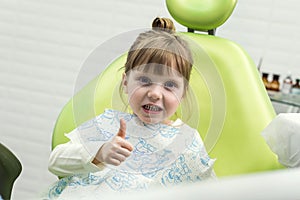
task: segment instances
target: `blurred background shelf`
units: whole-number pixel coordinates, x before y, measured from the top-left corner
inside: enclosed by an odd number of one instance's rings
[[[277,114],[280,113],[299,113],[300,111],[300,95],[296,94],[284,94],[280,92],[272,91],[268,91],[268,94],[271,100],[275,110]]]

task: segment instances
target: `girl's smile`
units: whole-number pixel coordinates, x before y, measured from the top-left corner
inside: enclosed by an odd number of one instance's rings
[[[146,104],[148,105],[144,105],[143,107],[145,111],[146,112],[151,113],[155,113],[159,112],[163,110],[161,107],[151,104]]]

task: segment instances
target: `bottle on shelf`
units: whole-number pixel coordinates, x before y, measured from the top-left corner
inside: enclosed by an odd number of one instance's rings
[[[300,95],[300,80],[298,77],[296,80],[296,83],[292,86],[291,93],[294,94]]]
[[[282,86],[281,91],[283,94],[289,94],[291,93],[292,85],[293,87],[293,82],[291,74],[291,72],[288,72],[287,76],[284,78]]]
[[[262,80],[264,85],[267,90],[271,89],[270,88],[270,83],[268,79],[269,73],[267,73],[263,72],[262,75]]]
[[[275,91],[279,91],[280,85],[279,81],[280,75],[278,74],[273,74],[273,79],[270,83],[269,85],[269,89]]]

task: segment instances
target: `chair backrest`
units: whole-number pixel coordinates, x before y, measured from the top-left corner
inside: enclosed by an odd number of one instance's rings
[[[275,154],[271,151],[261,135],[261,131],[275,118],[275,113],[254,62],[241,46],[229,40],[208,34],[186,32],[181,34],[194,44],[192,50],[197,64],[193,67],[190,84],[199,107],[199,113],[193,113],[200,116],[197,128],[204,141],[210,156],[217,159],[215,166],[215,170],[218,176],[234,175],[283,168],[278,162]],[[52,148],[68,140],[63,134],[69,132],[81,123],[103,112],[105,108],[111,108],[114,94],[121,78],[120,66],[124,66],[126,55],[125,53],[108,66],[106,70],[93,80],[79,92],[66,104],[58,118],[53,134]],[[220,16],[212,15],[206,15],[205,26],[201,28],[201,21],[193,25],[193,20],[184,23],[189,29],[205,31],[214,30],[223,23],[230,15],[236,4],[236,0],[214,0],[215,7],[211,6],[211,12],[217,11],[213,8],[217,7],[222,16],[220,21],[216,23],[212,20],[220,19]],[[173,13],[174,7],[185,8],[178,3],[183,1],[167,0],[167,6],[173,17],[179,22],[186,21],[184,17],[180,18],[180,13],[186,13],[182,16],[188,15],[187,10],[177,13]],[[194,17],[201,16],[201,11],[192,13]],[[205,0],[190,1],[202,4]],[[94,112],[87,112],[88,108],[93,108]],[[92,101],[86,97],[94,97]],[[214,22],[209,26],[209,20]]]
[[[6,147],[2,144],[0,142],[0,194],[2,198],[6,200],[11,198],[11,196],[13,185],[15,181],[20,174],[22,170],[22,166],[18,158]]]

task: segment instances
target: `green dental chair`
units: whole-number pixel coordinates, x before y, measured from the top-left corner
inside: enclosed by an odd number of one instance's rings
[[[14,183],[20,174],[22,170],[22,166],[18,158],[5,146],[1,143],[0,144],[0,196],[5,200],[11,199],[11,195]]]
[[[277,157],[270,149],[261,135],[261,131],[270,123],[275,116],[275,112],[263,84],[259,73],[253,61],[244,49],[232,41],[216,36],[216,29],[224,23],[230,16],[237,2],[236,0],[191,0],[187,1],[175,0],[166,0],[166,5],[173,18],[179,23],[187,27],[187,32],[178,33],[194,43],[194,60],[201,64],[194,66],[191,77],[190,84],[198,105],[198,111],[192,114],[199,118],[197,128],[205,144],[210,156],[217,159],[215,163],[215,171],[218,177],[274,170],[283,168],[278,162]],[[52,148],[69,140],[63,135],[69,132],[81,123],[102,113],[104,109],[113,107],[114,92],[121,79],[122,72],[118,69],[124,65],[126,58],[126,52],[116,59],[100,74],[91,81],[70,99],[64,107],[58,117],[53,133]],[[92,108],[93,112],[88,112]]]

